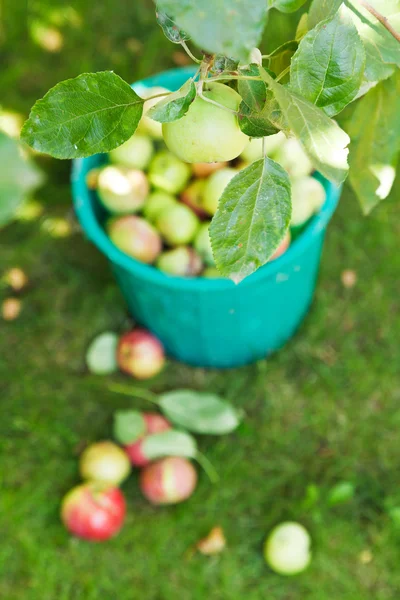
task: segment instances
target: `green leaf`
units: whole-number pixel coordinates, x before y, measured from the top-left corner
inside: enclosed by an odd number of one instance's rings
[[[365,65],[365,55],[364,48],[353,21],[350,10],[343,5],[332,18],[321,22],[303,38],[296,53],[292,58],[290,74],[290,88],[324,110],[329,116],[333,116],[342,111],[344,107],[355,99],[359,90],[363,77]]]
[[[143,436],[146,432],[146,423],[143,416],[139,411],[133,410],[121,410],[114,413],[113,430],[113,437],[121,444],[125,445],[133,443]]]
[[[193,80],[189,79],[178,91],[170,94],[166,98],[161,100],[148,111],[147,116],[156,121],[163,123],[175,121],[183,117],[187,112],[191,104],[196,99],[196,87]]]
[[[191,38],[187,33],[180,29],[173,20],[167,14],[157,8],[156,11],[156,16],[158,24],[160,25],[162,29],[164,34],[171,42],[179,44]]]
[[[14,217],[17,210],[31,192],[41,185],[44,180],[42,173],[36,166],[34,162],[24,155],[21,144],[0,131],[0,227],[9,223]]]
[[[355,487],[353,483],[347,481],[343,481],[336,484],[330,491],[328,497],[328,505],[334,506],[346,503],[353,499],[355,492]]]
[[[362,87],[362,93],[366,92],[380,81],[384,80],[392,75],[396,66],[400,67],[400,44],[375,17],[373,17],[369,11],[361,6],[358,0],[349,0],[348,5],[352,10],[352,16],[364,45],[366,54],[366,66],[364,76],[364,81]],[[400,0],[373,0],[373,6],[378,12],[389,20],[398,31],[400,31]]]
[[[400,149],[400,74],[398,70],[393,77],[380,83],[363,98],[359,102],[349,120],[347,129],[351,138],[350,153],[350,169],[349,180],[359,200],[364,213],[368,214],[381,200],[387,197],[390,192],[395,175],[395,169]]]
[[[272,52],[267,56],[270,58],[276,56],[286,51],[291,51],[295,52],[297,50],[298,46],[298,41],[296,40],[289,40],[278,47]]]
[[[168,14],[174,17],[178,25],[188,32],[195,44],[200,48],[212,54],[222,54],[246,61],[251,49],[258,46],[266,23],[267,11],[265,0],[250,0],[234,3],[230,0],[203,0],[201,3],[195,0],[159,0],[158,5]]]
[[[220,74],[224,72],[229,72],[236,71],[240,62],[224,55],[218,54],[214,56],[214,61],[210,70],[213,74]]]
[[[260,80],[259,81],[255,80],[239,79],[238,84],[238,92],[247,106],[251,109],[257,111],[261,111],[266,101],[266,85],[264,81]],[[259,77],[259,68],[257,64],[252,64],[247,67],[240,69],[239,74],[245,76],[253,76]]]
[[[291,63],[291,60],[298,47],[298,41],[291,40],[279,47],[273,52],[269,56],[269,64],[270,70],[277,75],[279,75],[289,67]],[[287,79],[290,77],[287,75]]]
[[[176,430],[168,430],[166,431],[149,435],[144,440],[142,446],[142,452],[147,459],[152,460],[167,456],[174,456],[190,458],[195,458],[197,454],[197,447],[196,440],[189,434],[185,432]]]
[[[220,435],[229,433],[238,427],[240,420],[239,415],[232,405],[215,394],[205,393],[182,389],[173,391],[163,394],[159,398],[159,405],[163,412],[170,421],[193,432],[203,434]]]
[[[260,73],[272,90],[289,127],[300,141],[315,167],[319,171],[328,179],[339,185],[346,178],[348,170],[347,159],[348,151],[347,147],[351,139],[344,131],[319,108],[315,106],[308,101],[291,90],[274,81],[264,70],[260,68]]]
[[[308,26],[309,30],[313,29],[319,22],[327,19],[334,15],[337,12],[343,1],[344,0],[314,0],[311,4],[310,9],[308,15]]]
[[[281,12],[286,13],[290,13],[298,10],[302,6],[304,5],[307,0],[268,0],[268,4],[270,8],[275,8]]]
[[[219,201],[219,206],[210,226],[210,236],[217,268],[223,276],[229,276],[236,284],[267,262],[283,239],[289,225],[291,214],[291,201],[289,177],[283,167],[266,157],[253,163],[235,176],[225,189]]]
[[[246,103],[242,102],[239,107],[238,120],[240,128],[244,133],[250,137],[254,137],[254,138],[272,135],[278,132],[279,130],[270,120],[271,113],[269,105],[264,107],[263,109],[259,111],[250,109]]]
[[[22,131],[21,138],[36,151],[47,153],[56,158],[68,159],[88,156],[97,153],[110,151],[120,145],[132,136],[142,115],[144,101],[133,90],[128,84],[111,71],[96,73],[87,73],[58,84],[53,88],[40,100],[36,102]]]

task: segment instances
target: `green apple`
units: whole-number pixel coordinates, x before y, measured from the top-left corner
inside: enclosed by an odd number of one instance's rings
[[[278,258],[285,253],[288,248],[290,245],[291,240],[291,236],[290,231],[287,231],[282,241],[274,253],[269,260],[272,261]]]
[[[292,209],[291,226],[296,227],[302,226],[307,221],[317,212],[318,212],[324,203],[326,198],[326,193],[324,187],[318,180],[313,177],[306,176],[292,180]]]
[[[162,124],[148,117],[146,113],[156,104],[166,96],[163,97],[155,98],[145,101],[143,108],[143,115],[138,127],[138,133],[143,133],[157,139],[162,139],[163,136],[162,131]],[[171,91],[163,87],[158,86],[146,89],[145,94],[141,91],[140,95],[145,98],[162,94]]]
[[[136,212],[142,207],[149,192],[149,185],[146,176],[142,171],[109,165],[102,169],[98,175],[97,184],[98,196],[101,202],[107,210],[114,214],[128,214]]]
[[[156,188],[161,189],[171,194],[176,194],[182,191],[186,185],[191,175],[191,170],[189,166],[171,153],[167,151],[161,151],[155,156],[150,164],[148,177],[151,183]]]
[[[209,215],[214,215],[218,207],[219,198],[220,198],[225,188],[238,171],[232,168],[225,168],[212,174],[207,181],[204,190],[202,207]]]
[[[210,103],[198,96],[191,105],[186,115],[181,119],[163,124],[162,128],[164,139],[169,149],[180,158],[189,163],[229,161],[237,157],[243,150],[249,139],[240,129],[236,113],[242,100],[239,94],[234,90],[226,85],[219,83],[206,83],[203,92],[205,97],[229,109],[220,108],[214,104]]]
[[[153,263],[161,252],[162,246],[162,241],[157,231],[145,220],[139,217],[130,214],[129,216],[115,217],[109,220],[107,224],[107,231],[112,242],[121,250],[130,256],[142,262],[149,264]]]
[[[189,208],[182,204],[177,204],[176,206],[168,207],[162,211],[157,219],[156,224],[157,228],[166,242],[172,246],[184,245],[190,243],[194,238],[197,232],[200,223],[198,218]]]
[[[201,258],[194,249],[186,246],[181,246],[162,253],[157,260],[156,266],[162,271],[170,275],[186,277],[193,277],[199,274],[203,268],[203,264]]]
[[[146,219],[151,223],[155,223],[159,215],[165,208],[173,206],[177,204],[176,198],[170,194],[161,190],[154,190],[148,197],[143,208],[143,214]]]
[[[311,559],[311,550],[310,552],[311,539],[308,532],[301,524],[294,522],[285,522],[275,527],[270,534],[265,544],[264,551],[264,555],[267,562],[272,569],[279,574],[284,575],[294,575],[303,571],[309,566]]]
[[[263,138],[252,138],[246,146],[240,156],[245,163],[251,163],[263,157],[263,140],[264,138],[265,153],[268,156],[272,156],[285,141],[285,136],[281,131],[279,133]]]
[[[278,148],[274,155],[274,159],[287,171],[292,178],[295,178],[310,175],[313,170],[313,166],[301,144],[296,138],[289,138]]]
[[[202,277],[210,279],[224,279],[224,278],[221,274],[216,267],[211,266],[204,269],[203,274],[202,272]]]
[[[205,263],[210,266],[214,266],[215,265],[209,233],[209,229],[211,222],[209,221],[201,224],[194,241],[194,247],[201,257]]]
[[[180,200],[190,208],[200,218],[205,218],[207,215],[202,208],[203,195],[206,181],[202,179],[197,179],[190,183],[190,185],[182,192],[180,196]]]
[[[143,170],[147,168],[153,155],[154,151],[153,144],[149,136],[135,133],[129,140],[109,153],[110,158],[113,163],[136,169]]]

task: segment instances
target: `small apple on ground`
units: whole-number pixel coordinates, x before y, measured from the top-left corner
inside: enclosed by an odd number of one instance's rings
[[[205,180],[198,179],[194,181],[181,193],[180,200],[186,205],[200,218],[204,218],[208,215],[202,208],[202,201],[204,190],[205,184],[206,184]]]
[[[199,178],[206,178],[216,171],[228,166],[228,163],[225,161],[221,162],[213,162],[209,163],[205,162],[197,163],[193,163],[192,167],[194,175]]]
[[[169,457],[157,461],[144,468],[140,477],[140,486],[143,494],[153,505],[160,505],[175,504],[184,501],[192,495],[197,483],[197,474],[195,469],[190,461],[184,458],[178,457]]]
[[[194,241],[194,247],[207,266],[215,266],[215,263],[212,250],[211,242],[209,234],[209,229],[211,222],[209,221],[201,224]]]
[[[200,223],[198,217],[186,206],[178,203],[176,206],[168,207],[161,212],[156,222],[157,228],[166,242],[171,246],[187,244],[191,242],[195,236]]]
[[[145,423],[146,430],[144,436],[134,442],[135,443],[125,445],[124,448],[131,462],[134,466],[141,467],[145,466],[151,462],[149,460],[144,454],[142,449],[143,443],[147,435],[158,433],[171,429],[171,424],[161,415],[157,413],[142,413]]]
[[[206,83],[203,92],[205,97],[226,107],[229,111],[220,108],[198,96],[191,105],[186,115],[181,119],[163,124],[162,129],[165,142],[169,149],[181,159],[190,163],[207,162],[205,163],[228,161],[237,157],[243,150],[249,138],[240,129],[237,116],[233,111],[237,112],[242,99],[236,91],[222,83]]]
[[[289,138],[278,148],[273,158],[287,171],[291,178],[295,178],[310,175],[313,170],[313,166],[301,144],[296,138]]]
[[[102,169],[98,177],[98,188],[97,190],[100,201],[107,210],[114,214],[128,214],[136,212],[142,207],[149,192],[149,185],[146,176],[142,171],[131,169],[124,167],[117,167],[111,165]]]
[[[109,157],[113,163],[125,166],[130,168],[142,170],[146,169],[149,164],[154,152],[153,144],[150,138],[146,135],[135,133],[129,140],[109,153]]]
[[[214,215],[217,210],[219,200],[225,188],[234,176],[237,175],[238,171],[232,168],[226,168],[215,172],[215,173],[210,176],[206,183],[203,194],[203,199],[202,208],[210,215]]]
[[[186,185],[191,175],[191,167],[168,151],[161,151],[155,156],[150,164],[149,171],[149,179],[152,185],[157,188],[165,191],[171,194],[176,194],[182,191]]]
[[[89,370],[92,373],[100,375],[105,375],[114,373],[117,369],[117,364],[116,353],[118,342],[118,336],[113,332],[103,332],[94,339],[89,346],[86,355],[86,363]]]
[[[89,482],[73,488],[63,499],[61,511],[61,518],[68,531],[74,535],[90,541],[104,541],[116,535],[123,525],[126,511],[126,504],[123,494],[118,488],[96,482]]]
[[[118,346],[117,355],[118,365],[122,371],[138,379],[147,379],[156,375],[162,370],[165,362],[165,356],[163,347],[160,341],[149,332],[144,329],[138,328],[121,336]]]
[[[18,267],[13,267],[6,272],[1,279],[0,283],[3,283],[11,288],[15,292],[20,292],[24,290],[28,286],[29,282],[28,277],[22,269]]]
[[[129,476],[131,468],[129,460],[125,452],[118,446],[110,441],[102,441],[91,445],[86,448],[80,457],[79,466],[80,474],[84,480],[91,480],[103,483],[117,486]]]
[[[185,277],[194,277],[200,274],[203,268],[203,264],[200,256],[193,248],[186,246],[181,246],[162,253],[159,257],[156,264],[157,268],[170,275]]]
[[[284,254],[290,245],[291,240],[291,236],[290,231],[287,231],[282,241],[279,245],[275,252],[271,257],[269,260],[272,261]]]
[[[145,203],[143,210],[143,214],[146,219],[151,223],[155,223],[159,215],[165,208],[173,206],[177,204],[176,198],[170,194],[161,190],[156,190],[149,195]]]
[[[148,117],[147,112],[164,97],[154,98],[145,102],[143,108],[143,115],[138,127],[137,132],[142,134],[149,135],[153,138],[158,139],[162,139],[162,124]],[[158,86],[139,91],[141,97],[146,98],[169,92],[166,88]]]
[[[300,524],[295,522],[285,522],[277,526],[273,529],[265,543],[264,552],[265,559],[271,568],[280,575],[294,575],[303,571],[309,566],[311,559],[311,550],[310,552],[311,539],[309,534],[305,528]]]
[[[132,216],[115,217],[109,220],[107,227],[108,234],[112,242],[121,250],[130,256],[144,263],[149,264],[153,263],[161,251],[162,247],[162,241],[157,231],[148,223],[143,218]]]
[[[1,306],[1,312],[2,318],[6,321],[12,321],[17,319],[21,311],[22,307],[22,303],[20,299],[16,298],[6,298],[3,302]]]
[[[315,177],[305,176],[293,180],[292,185],[292,209],[291,226],[296,227],[300,227],[317,212],[318,212],[324,203],[326,198],[326,193],[324,187]]]

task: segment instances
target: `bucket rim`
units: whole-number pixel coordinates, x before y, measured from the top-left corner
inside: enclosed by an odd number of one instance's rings
[[[154,266],[143,263],[129,256],[117,248],[111,241],[98,221],[93,210],[89,190],[86,183],[86,173],[94,166],[93,161],[100,160],[101,155],[96,155],[92,157],[74,160],[72,168],[72,186],[73,202],[78,219],[87,238],[113,263],[134,275],[158,285],[165,287],[172,287],[184,290],[204,292],[216,290],[229,290],[237,285],[244,286],[252,285],[265,278],[272,277],[292,264],[296,263],[296,257],[301,255],[316,239],[322,235],[335,211],[341,194],[341,188],[317,174],[317,178],[323,183],[326,191],[326,200],[319,213],[312,218],[304,230],[290,245],[288,249],[283,255],[271,262],[266,264],[237,284],[228,279],[220,278],[215,279],[198,277],[190,278],[171,276],[161,271]],[[186,77],[190,77],[194,72],[192,67],[184,67],[165,71],[137,82],[134,86],[139,91],[140,87],[168,86],[168,79],[181,77],[183,83]]]

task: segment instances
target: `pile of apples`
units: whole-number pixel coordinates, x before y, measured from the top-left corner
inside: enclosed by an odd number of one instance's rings
[[[218,207],[218,203],[224,189],[239,171],[263,156],[263,139],[251,139],[237,159],[229,162],[197,163],[189,164],[167,149],[163,140],[162,125],[145,114],[160,99],[152,99],[145,103],[143,116],[136,133],[124,144],[109,153],[109,162],[102,167],[89,172],[87,178],[88,187],[96,192],[99,200],[107,212],[105,227],[111,241],[124,253],[146,264],[153,265],[170,276],[217,278],[221,276],[216,268],[209,236],[210,222]],[[325,190],[321,183],[311,175],[313,168],[297,139],[287,138],[282,132],[264,139],[266,153],[286,169],[291,178],[293,212],[291,224],[293,228],[302,227],[321,207],[325,200]],[[291,235],[289,231],[271,259],[275,259],[284,253],[290,245]],[[147,91],[149,96],[166,92],[165,88],[152,88]]]

